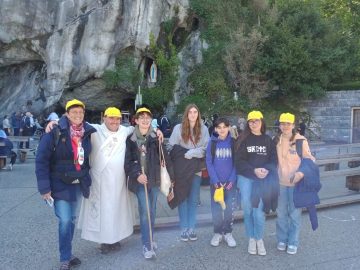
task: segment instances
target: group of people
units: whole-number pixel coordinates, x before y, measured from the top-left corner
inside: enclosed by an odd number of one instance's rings
[[[199,238],[196,233],[196,215],[200,189],[202,170],[207,169],[210,177],[211,209],[214,226],[214,234],[210,242],[211,246],[218,246],[223,239],[230,248],[237,245],[232,233],[237,190],[241,192],[241,204],[244,214],[245,231],[249,239],[248,250],[250,254],[267,255],[263,239],[265,222],[265,214],[272,210],[278,212],[277,227],[278,250],[286,250],[290,254],[296,254],[299,243],[301,209],[295,207],[292,198],[295,184],[302,180],[304,173],[298,170],[303,159],[313,159],[306,138],[295,132],[295,116],[287,112],[280,115],[280,132],[274,139],[266,135],[266,126],[262,113],[254,110],[248,114],[246,128],[240,137],[234,136],[228,119],[220,117],[214,122],[214,130],[210,136],[207,128],[202,122],[199,108],[194,104],[188,105],[184,111],[182,122],[174,127],[167,145],[163,144],[163,134],[160,130],[155,131],[151,124],[153,117],[150,109],[144,106],[137,109],[135,116],[136,127],[121,126],[121,111],[114,107],[107,108],[104,113],[104,123],[100,125],[84,122],[85,104],[75,99],[67,102],[65,115],[61,117],[57,123],[51,122],[49,126],[50,131],[43,136],[39,145],[36,160],[36,175],[40,194],[51,206],[54,202],[55,213],[59,220],[59,244],[61,269],[66,270],[82,262],[73,255],[71,244],[74,232],[77,209],[81,203],[78,227],[82,230],[81,238],[99,243],[102,254],[120,249],[120,241],[133,233],[133,208],[128,190],[137,196],[143,256],[147,259],[155,258],[157,246],[153,233],[156,214],[156,205],[161,178],[161,167],[166,167],[172,183],[167,199],[170,208],[178,208],[180,231],[180,240],[187,242],[195,241]],[[296,140],[302,140],[301,156],[297,151]],[[221,193],[221,204],[217,199]]]

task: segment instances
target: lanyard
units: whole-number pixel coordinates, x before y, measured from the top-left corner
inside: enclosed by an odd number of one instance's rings
[[[78,144],[77,150],[78,154],[77,160],[79,165],[82,165],[84,162],[84,149],[83,149],[81,141],[79,139]]]

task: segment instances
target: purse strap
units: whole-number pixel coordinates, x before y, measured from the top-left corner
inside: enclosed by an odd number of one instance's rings
[[[165,167],[166,165],[165,159],[164,155],[163,148],[161,143],[159,143],[159,155],[160,165],[162,165],[162,160],[164,165]]]

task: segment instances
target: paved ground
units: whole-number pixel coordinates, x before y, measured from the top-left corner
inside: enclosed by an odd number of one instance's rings
[[[301,243],[297,256],[292,256],[276,250],[275,227],[275,219],[269,216],[266,224],[265,243],[268,253],[265,257],[248,255],[243,223],[239,219],[234,228],[234,236],[238,243],[237,247],[232,249],[222,245],[216,249],[209,245],[212,234],[209,211],[209,189],[203,188],[201,192],[201,200],[202,204],[199,208],[199,218],[201,225],[198,230],[199,241],[191,243],[184,243],[178,240],[179,230],[173,225],[177,223],[177,211],[170,211],[160,196],[158,211],[160,228],[156,229],[155,237],[159,245],[158,258],[153,261],[145,261],[141,254],[140,235],[137,233],[122,242],[122,249],[117,253],[105,255],[100,254],[97,244],[81,240],[78,231],[74,239],[74,253],[82,259],[83,263],[78,269],[224,269],[352,269],[360,269],[360,203],[355,203],[334,208],[329,206],[341,205],[348,202],[358,202],[360,198],[359,192],[352,192],[345,189],[344,179],[334,179],[330,178],[323,182],[323,187],[321,194],[323,210],[319,211],[319,221],[320,227],[316,232],[312,232],[308,218],[305,212],[302,221]],[[0,171],[0,269],[58,269],[57,232],[57,221],[52,209],[45,205],[37,192],[34,171],[34,161],[31,157],[26,163],[16,164],[12,172],[4,170]],[[237,211],[237,216],[241,219],[241,211]]]

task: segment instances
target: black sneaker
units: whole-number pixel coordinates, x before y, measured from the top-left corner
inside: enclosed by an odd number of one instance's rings
[[[111,250],[111,245],[107,244],[101,244],[100,247],[101,254],[108,254]]]
[[[113,251],[117,251],[121,249],[121,245],[120,242],[115,242],[117,243],[110,244],[110,249]]]
[[[188,234],[189,240],[194,241],[198,240],[197,239],[197,236],[195,232],[194,231],[190,231]]]
[[[63,261],[65,262],[61,262],[61,264],[59,270],[69,270],[71,269],[70,262],[68,261]]]
[[[72,256],[71,260],[69,262],[70,266],[73,267],[79,266],[81,264],[81,260],[78,258],[74,256]]]
[[[187,231],[183,231],[180,236],[180,240],[186,242],[189,240],[189,236]]]

